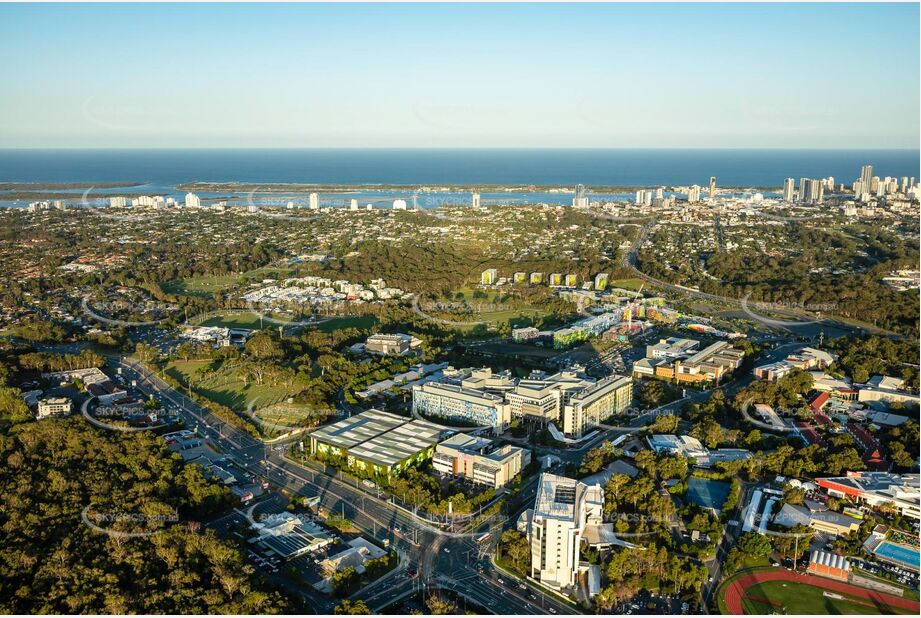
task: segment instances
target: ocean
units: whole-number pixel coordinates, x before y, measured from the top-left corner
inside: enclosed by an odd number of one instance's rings
[[[847,184],[859,176],[861,165],[873,163],[876,176],[920,176],[918,150],[555,150],[441,150],[433,149],[387,150],[337,149],[323,150],[0,150],[0,181],[33,182],[76,182],[135,181],[167,187],[189,181],[220,181],[361,184],[453,184],[616,185],[642,186],[698,184],[705,185],[713,175],[721,186],[781,186],[785,177],[833,177]]]
[[[918,150],[675,150],[653,149],[398,149],[295,149],[151,150],[60,150],[0,149],[0,182],[33,182],[82,183],[128,181],[143,183],[129,191],[179,196],[176,186],[189,181],[268,183],[317,183],[347,185],[369,184],[422,186],[467,185],[495,185],[572,187],[576,184],[618,186],[707,185],[710,176],[716,176],[719,187],[780,187],[785,177],[834,177],[838,183],[850,184],[859,176],[861,165],[872,164],[877,176],[921,176]],[[549,203],[570,203],[572,194],[543,193],[505,195],[509,204],[544,195]],[[119,190],[95,190],[97,194],[119,194]],[[404,193],[391,191],[379,201]]]

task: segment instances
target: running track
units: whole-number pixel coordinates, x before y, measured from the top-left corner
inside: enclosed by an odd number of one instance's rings
[[[877,605],[884,604],[896,608],[911,610],[918,614],[919,608],[919,602],[822,577],[805,574],[794,573],[783,569],[758,571],[740,577],[727,586],[724,593],[726,606],[729,613],[735,615],[744,615],[743,598],[746,590],[756,584],[769,581],[788,581],[810,585],[823,589],[851,595],[858,598],[866,599]]]

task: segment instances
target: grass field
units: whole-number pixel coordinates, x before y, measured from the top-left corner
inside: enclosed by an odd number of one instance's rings
[[[632,291],[639,291],[640,288],[643,287],[644,281],[638,278],[630,278],[626,279],[618,279],[610,280],[608,284],[608,288],[619,288]]]
[[[254,313],[241,313],[237,314],[232,314],[216,316],[210,318],[202,322],[201,326],[216,327],[235,328],[257,330],[260,328],[260,316]],[[263,322],[262,327],[271,328],[278,325],[271,322]]]
[[[306,406],[284,402],[259,409],[254,412],[255,416],[262,420],[270,427],[276,425],[280,427],[295,427],[299,426],[306,420],[319,418],[320,422],[328,416],[322,411],[317,412]]]
[[[847,615],[866,614],[886,614],[899,613],[906,614],[911,612],[885,606],[879,607],[869,600],[853,598],[846,594],[837,593],[844,599],[829,598],[823,595],[824,590],[815,586],[779,581],[771,581],[757,584],[747,589],[743,603],[747,614],[768,614],[773,613],[796,614],[843,614]]]
[[[186,384],[191,384],[194,391],[206,398],[239,412],[245,411],[250,402],[256,401],[257,407],[264,406],[283,400],[296,393],[286,387],[265,385],[247,384],[227,372],[219,371],[202,381],[195,373],[201,367],[208,365],[211,361],[187,361],[173,360],[165,368],[166,373]]]
[[[235,275],[229,275],[225,276],[207,276],[173,280],[159,285],[164,293],[170,294],[191,296],[208,297],[215,292],[226,289],[241,279]]]

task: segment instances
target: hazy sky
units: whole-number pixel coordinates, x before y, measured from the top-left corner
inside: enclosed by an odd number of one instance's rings
[[[829,148],[918,147],[919,138],[919,5],[884,4],[417,5],[0,5],[0,147],[326,147],[764,147]]]

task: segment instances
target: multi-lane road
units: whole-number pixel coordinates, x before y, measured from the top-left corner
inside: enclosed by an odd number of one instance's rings
[[[355,597],[364,599],[372,609],[379,610],[416,591],[434,588],[450,589],[475,604],[495,613],[507,614],[578,613],[576,609],[528,583],[517,581],[510,575],[500,574],[490,561],[488,552],[476,542],[477,537],[492,529],[491,544],[496,542],[505,520],[486,522],[471,532],[454,532],[436,527],[405,510],[341,479],[292,461],[279,452],[240,430],[227,424],[141,366],[114,357],[111,362],[122,369],[123,374],[160,398],[173,404],[191,427],[197,425],[207,436],[211,445],[248,473],[266,479],[277,490],[289,495],[319,496],[321,506],[329,512],[342,514],[349,519],[365,534],[390,543],[402,556],[400,567],[384,579],[365,588]]]
[[[362,598],[376,611],[416,592],[438,587],[452,590],[473,603],[495,613],[515,614],[578,613],[575,608],[530,583],[499,572],[489,559],[501,532],[512,520],[503,518],[480,525],[477,530],[463,533],[443,529],[345,479],[327,474],[318,466],[314,468],[288,459],[283,448],[267,444],[222,420],[139,364],[111,355],[109,362],[145,390],[172,404],[189,426],[197,426],[215,450],[226,456],[248,474],[265,479],[277,490],[287,495],[318,497],[324,510],[346,516],[365,534],[390,543],[402,556],[400,567],[385,578],[363,589],[356,598]],[[703,401],[710,394],[696,391],[681,399],[634,418],[624,427],[604,429],[593,439],[575,448],[552,451],[566,462],[578,463],[587,451],[605,440],[642,430],[659,414],[676,411],[685,403]],[[783,357],[796,344],[788,344],[766,352],[764,362]],[[750,382],[749,376],[722,386],[728,395]],[[524,487],[518,499],[525,502],[533,497],[536,486],[533,482]],[[489,548],[477,545],[476,538],[492,529]],[[734,536],[726,535],[718,550],[724,554],[734,543]],[[719,579],[719,558],[709,565],[715,584]],[[712,591],[704,587],[703,596],[707,602]],[[551,450],[538,448],[539,453]]]

